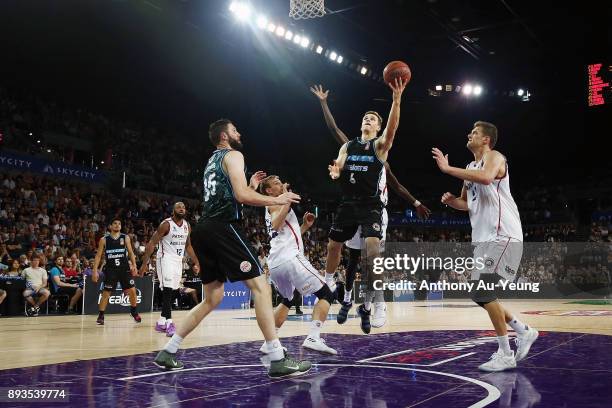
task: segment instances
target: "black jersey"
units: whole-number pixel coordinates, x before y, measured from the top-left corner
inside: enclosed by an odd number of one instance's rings
[[[357,202],[365,204],[381,204],[380,196],[382,192],[380,180],[384,175],[384,163],[380,161],[376,154],[375,145],[375,140],[363,141],[360,137],[347,142],[347,157],[340,177],[342,192],[342,202]]]
[[[129,268],[128,260],[127,256],[126,235],[122,233],[114,240],[110,234],[105,235],[105,258],[106,260],[105,269],[122,270],[128,270]]]

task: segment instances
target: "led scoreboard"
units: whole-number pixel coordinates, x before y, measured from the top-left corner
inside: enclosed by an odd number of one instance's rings
[[[588,72],[588,105],[593,106],[607,104],[612,102],[612,64],[595,63],[587,66]]]

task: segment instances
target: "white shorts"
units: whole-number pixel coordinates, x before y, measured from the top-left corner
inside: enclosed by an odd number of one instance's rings
[[[270,276],[272,281],[283,298],[290,300],[293,298],[293,293],[296,288],[302,295],[309,295],[318,291],[326,284],[323,278],[320,274],[303,255],[297,254],[295,257],[275,267],[270,269]]]
[[[522,256],[523,250],[523,242],[513,238],[505,237],[498,237],[493,241],[478,243],[474,249],[474,257],[476,262],[476,266],[472,273],[471,280],[479,280],[481,274],[497,274],[506,280],[513,282],[516,280],[518,270]],[[482,258],[482,262],[484,263],[484,267],[478,268],[477,258]]]
[[[354,236],[349,240],[344,243],[348,248],[360,250],[365,248],[365,240],[361,236],[361,226],[359,226]],[[381,252],[384,252],[386,235],[386,232],[388,224],[388,216],[386,208],[383,208],[382,217],[382,238],[380,241]]]
[[[160,288],[168,287],[174,290],[179,289],[183,270],[183,265],[181,257],[177,259],[167,257],[158,257],[156,261],[157,275],[160,284]]]

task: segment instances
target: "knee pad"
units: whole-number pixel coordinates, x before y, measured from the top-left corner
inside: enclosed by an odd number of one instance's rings
[[[333,293],[327,285],[325,285],[327,284],[323,285],[321,289],[320,289],[316,292],[313,294],[320,300],[326,300],[330,305],[334,303],[335,297]]]

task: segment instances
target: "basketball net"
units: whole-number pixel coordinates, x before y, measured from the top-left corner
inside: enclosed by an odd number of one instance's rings
[[[324,0],[290,0],[290,7],[289,16],[294,19],[307,19],[321,17],[325,15]]]

